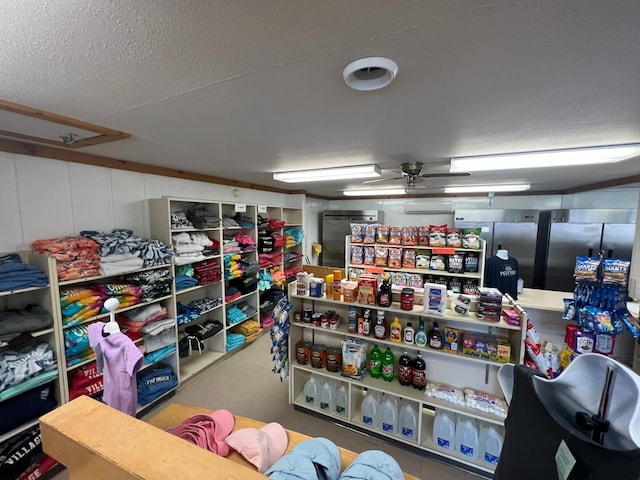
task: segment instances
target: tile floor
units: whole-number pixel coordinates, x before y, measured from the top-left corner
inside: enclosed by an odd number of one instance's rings
[[[484,478],[439,461],[422,452],[416,453],[392,444],[384,440],[364,434],[352,429],[295,409],[288,402],[288,381],[280,382],[279,377],[271,371],[273,365],[269,356],[270,338],[265,334],[250,345],[211,367],[184,386],[173,396],[146,414],[143,419],[153,416],[155,412],[172,402],[194,405],[214,409],[225,408],[236,414],[266,422],[279,422],[286,428],[312,436],[322,436],[330,439],[341,446],[357,452],[373,449],[383,450],[395,458],[404,471],[427,480],[479,480]],[[64,470],[53,477],[53,480],[65,480],[69,477]]]

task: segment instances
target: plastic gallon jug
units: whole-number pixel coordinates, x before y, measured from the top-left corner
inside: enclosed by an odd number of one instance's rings
[[[481,428],[479,440],[480,448],[480,453],[479,453],[481,460],[486,463],[495,466],[497,466],[503,443],[503,438],[502,436],[493,425],[488,425]]]
[[[336,392],[335,410],[338,415],[347,417],[348,413],[348,394],[346,386],[342,383]]]
[[[368,427],[373,428],[378,428],[380,421],[380,406],[379,401],[376,395],[369,391],[361,403],[361,419],[363,424]]]
[[[400,408],[399,415],[399,423],[398,430],[401,436],[407,440],[416,441],[417,437],[417,413],[415,408],[411,404],[407,403]]]
[[[456,431],[456,427],[453,418],[453,414],[444,410],[437,409],[435,415],[433,431],[433,441],[436,447],[443,450],[454,451],[455,447]]]
[[[319,399],[319,409],[325,412],[330,413],[335,412],[336,399],[335,384],[333,380],[325,381],[320,390]]]
[[[468,417],[461,417],[456,426],[456,451],[462,455],[470,459],[477,459],[479,456],[479,435],[477,427],[474,420]]]
[[[387,396],[381,405],[380,410],[380,427],[383,432],[390,435],[396,435],[398,431],[398,411],[395,400],[388,396]]]
[[[316,378],[312,375],[309,380],[305,383],[304,388],[304,392],[305,402],[307,406],[314,407],[319,407],[319,393],[320,385]]]

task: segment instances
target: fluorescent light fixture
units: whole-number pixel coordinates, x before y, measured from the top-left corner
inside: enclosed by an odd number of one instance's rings
[[[380,169],[375,165],[358,165],[360,166],[337,167],[320,169],[304,170],[285,172],[278,172],[273,174],[273,178],[276,180],[289,183],[308,182],[338,180],[367,178],[381,177]]]
[[[406,193],[404,188],[396,188],[394,189],[380,189],[358,190],[344,190],[343,193],[346,196],[361,196],[384,195],[402,195]]]
[[[459,186],[445,187],[444,193],[466,193],[489,192],[509,192],[524,191],[530,189],[530,184],[505,184],[503,185],[479,185]]]
[[[569,149],[493,155],[451,158],[450,172],[469,172],[531,168],[553,167],[607,163],[612,163],[624,160],[635,156],[640,155],[640,144],[630,144],[626,145]]]

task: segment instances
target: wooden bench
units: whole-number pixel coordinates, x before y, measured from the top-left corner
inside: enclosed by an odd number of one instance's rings
[[[44,451],[68,468],[69,480],[101,480],[142,479],[159,480],[223,478],[233,480],[262,479],[266,478],[238,453],[232,450],[228,457],[221,457],[166,432],[167,428],[177,426],[185,419],[199,413],[211,413],[210,409],[179,404],[170,404],[147,422],[135,419],[86,396],[82,396],[41,417],[40,424]],[[245,428],[261,428],[266,423],[235,415],[235,430]],[[287,454],[297,443],[313,438],[287,429],[288,441]],[[343,471],[359,454],[339,447]],[[405,474],[406,480],[419,480],[414,476]]]

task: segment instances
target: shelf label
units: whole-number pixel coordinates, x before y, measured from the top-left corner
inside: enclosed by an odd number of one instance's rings
[[[236,203],[235,206],[235,212],[238,213],[242,213],[246,212],[246,204],[240,204]]]
[[[432,252],[432,254],[441,255],[452,255],[456,253],[456,252],[455,248],[433,247],[435,248],[431,248]]]
[[[265,205],[258,205],[257,208],[257,212],[260,213],[267,213],[267,206]]]

